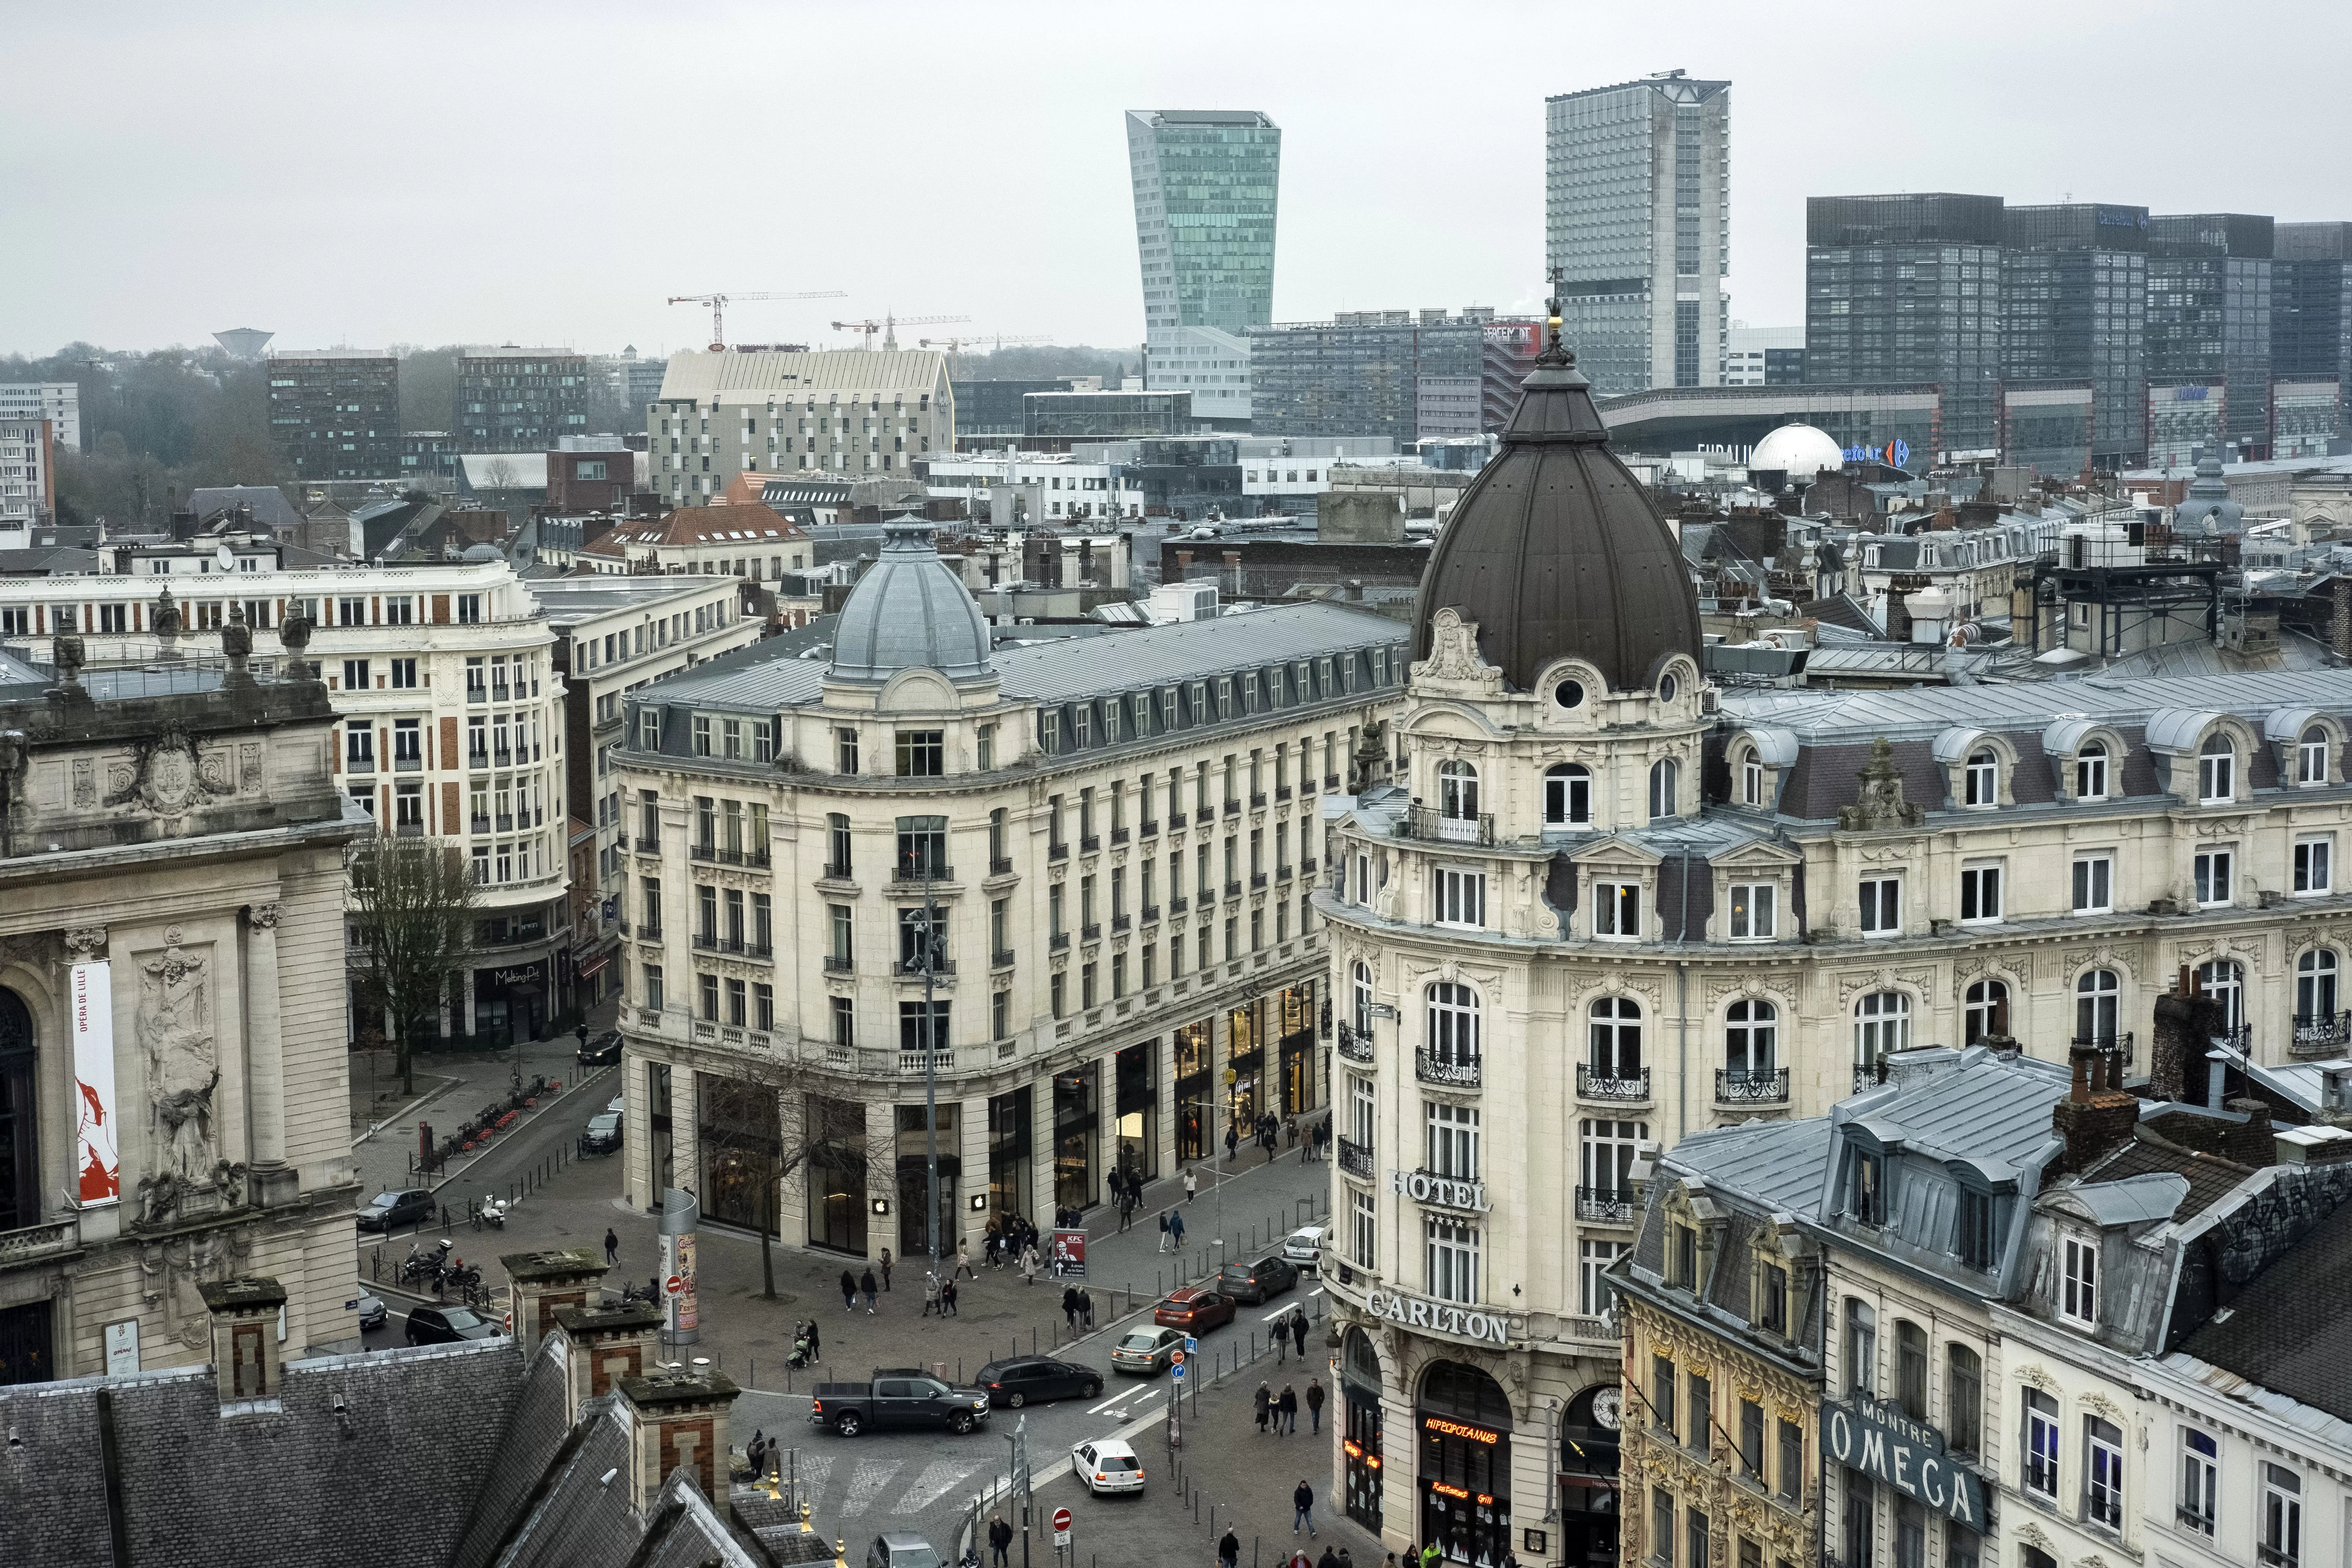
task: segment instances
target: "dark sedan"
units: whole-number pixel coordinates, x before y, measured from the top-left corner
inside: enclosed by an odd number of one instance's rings
[[[434,1194],[427,1189],[409,1189],[401,1191],[379,1193],[358,1212],[357,1224],[359,1230],[390,1233],[402,1226],[428,1220],[436,1211]]]
[[[418,1306],[408,1312],[404,1333],[409,1345],[455,1342],[496,1337],[501,1331],[497,1324],[463,1307]]]
[[[1269,1298],[1293,1289],[1298,1281],[1298,1268],[1278,1256],[1271,1256],[1249,1264],[1228,1264],[1220,1269],[1216,1279],[1217,1289],[1241,1301],[1260,1305]]]
[[[1018,1408],[1027,1404],[1070,1398],[1093,1398],[1103,1390],[1102,1375],[1091,1368],[1045,1357],[1020,1357],[992,1363],[981,1368],[974,1381],[989,1394],[992,1405]]]
[[[577,1050],[577,1058],[580,1065],[588,1067],[610,1065],[619,1062],[622,1055],[622,1039],[618,1030],[608,1030],[587,1040]]]

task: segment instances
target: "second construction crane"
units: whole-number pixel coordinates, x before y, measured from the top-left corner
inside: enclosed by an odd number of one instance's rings
[[[833,330],[857,332],[863,335],[865,347],[872,349],[877,332],[882,335],[881,348],[887,352],[896,352],[898,346],[895,337],[895,325],[939,325],[968,322],[971,318],[961,315],[933,315],[899,318],[887,312],[881,321],[833,321]]]
[[[691,296],[669,296],[668,304],[689,302],[708,307],[712,311],[712,329],[709,351],[716,353],[724,351],[723,312],[730,301],[748,301],[836,298],[847,297],[845,290],[822,290],[818,291],[778,292],[709,293]]]

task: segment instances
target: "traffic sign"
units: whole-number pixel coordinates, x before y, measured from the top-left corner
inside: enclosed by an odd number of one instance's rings
[[[1171,1352],[1171,1365],[1181,1366],[1185,1363],[1186,1353],[1183,1350],[1180,1349]]]
[[[685,1288],[684,1277],[677,1275],[671,1275],[666,1280],[664,1286],[665,1293],[671,1296],[677,1296],[682,1293]]]
[[[1187,1353],[1196,1354],[1198,1348],[1197,1337],[1187,1335],[1183,1348]]]
[[[1070,1510],[1066,1507],[1056,1509],[1052,1517],[1052,1527],[1058,1532],[1066,1532],[1072,1526],[1072,1515]]]
[[[1180,1382],[1184,1379],[1186,1371],[1185,1367],[1180,1361],[1171,1365],[1171,1378]]]

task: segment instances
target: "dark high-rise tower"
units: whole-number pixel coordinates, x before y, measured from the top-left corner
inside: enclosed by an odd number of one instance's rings
[[[2094,467],[2114,468],[2139,464],[2146,458],[2146,350],[2147,208],[2101,204],[2070,204],[2006,207],[2003,216],[2001,379],[2006,383],[2057,380],[2091,382],[2093,392],[2090,456]]]
[[[2243,458],[2267,455],[2272,363],[2272,302],[2274,227],[2272,217],[2237,214],[2152,216],[2148,234],[2147,376],[2154,383],[2205,379],[2224,382],[2224,437]]]

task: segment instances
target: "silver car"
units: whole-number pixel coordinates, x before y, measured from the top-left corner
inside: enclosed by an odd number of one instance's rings
[[[1187,1336],[1183,1330],[1171,1327],[1150,1326],[1138,1329],[1125,1335],[1110,1351],[1113,1369],[1146,1376],[1154,1374],[1171,1364],[1173,1352],[1182,1348]]]

